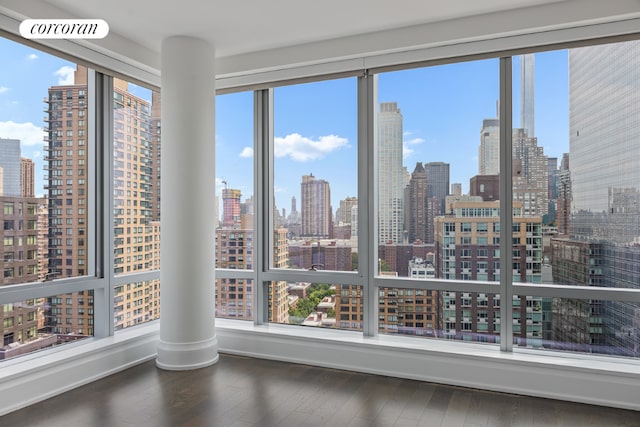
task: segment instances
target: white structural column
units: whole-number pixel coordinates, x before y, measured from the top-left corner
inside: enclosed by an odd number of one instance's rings
[[[157,366],[169,370],[185,370],[201,368],[216,363],[218,359],[214,306],[215,270],[214,260],[215,252],[214,204],[215,194],[215,51],[212,45],[200,39],[175,35],[163,40],[161,50],[162,137],[161,150],[162,183],[161,188],[161,313]]]

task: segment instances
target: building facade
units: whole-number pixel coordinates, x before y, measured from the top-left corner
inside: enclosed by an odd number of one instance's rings
[[[47,105],[48,121],[46,142],[48,179],[45,185],[49,204],[48,221],[48,263],[47,280],[87,275],[87,208],[90,189],[87,180],[87,149],[88,127],[87,68],[79,65],[74,74],[74,84],[49,87]],[[152,184],[157,173],[157,153],[152,144],[151,106],[149,102],[130,93],[127,82],[115,78],[114,85],[113,135],[114,153],[113,174],[114,236],[114,270],[116,274],[159,269],[159,224],[153,224],[153,205],[157,196]],[[159,280],[130,283],[115,288],[114,325],[118,329],[159,318]],[[93,335],[93,292],[90,290],[74,294],[49,298],[45,322],[55,333],[64,334]]]
[[[640,125],[637,118],[640,113],[640,92],[635,85],[640,79],[640,41],[628,42],[569,49],[570,161],[563,159],[559,179],[559,232],[568,232],[568,237],[554,240],[552,264],[554,282],[568,285],[622,288],[638,288],[640,281],[640,151],[637,142],[640,138]],[[563,340],[590,352],[610,353],[637,357],[640,353],[640,307],[637,303],[593,300],[565,300],[563,304],[579,308],[579,319],[555,314],[554,328],[564,331],[576,331],[575,335],[563,334]],[[566,314],[567,308],[558,304],[557,311]],[[619,82],[616,90],[610,90],[612,82]]]
[[[2,187],[0,190],[0,195],[9,196],[21,196],[21,164],[20,160],[21,156],[20,140],[14,139],[8,139],[0,138],[0,168],[2,171]]]
[[[499,281],[501,272],[500,257],[500,244],[499,201],[487,202],[460,201],[452,204],[452,212],[436,218],[435,265],[437,278],[464,280]],[[497,342],[500,330],[500,296],[493,294],[441,291],[440,296],[441,306],[439,330],[443,338],[487,342]],[[514,282],[542,283],[542,218],[523,216],[521,204],[514,202],[512,241],[512,265],[508,267],[512,268]],[[543,298],[532,296],[513,296],[513,333],[517,345],[540,347],[543,343]]]
[[[378,156],[377,172],[378,194],[378,243],[402,243],[404,239],[404,198],[403,147],[403,120],[401,112],[396,102],[382,102],[377,117],[377,134],[376,148]]]
[[[328,182],[321,179],[317,179],[311,174],[302,177],[301,188],[301,233],[302,237],[330,238],[332,229],[332,214],[330,190],[330,186]]]
[[[417,241],[426,242],[428,238],[429,224],[427,216],[428,208],[428,197],[427,174],[421,162],[418,162],[412,174],[408,189],[408,195],[406,202],[406,216],[407,220],[408,242],[412,243]]]
[[[484,119],[481,131],[480,132],[480,143],[478,155],[478,175],[498,175],[500,172],[500,124],[499,119]]]
[[[535,54],[525,54],[519,56],[520,60],[520,128],[524,129],[525,133],[530,137],[535,137]]]
[[[26,158],[20,158],[20,172],[21,192],[21,196],[26,197],[35,197],[35,165],[32,159]]]

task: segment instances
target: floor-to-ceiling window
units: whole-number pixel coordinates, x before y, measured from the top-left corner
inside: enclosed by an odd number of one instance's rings
[[[422,64],[363,72],[349,78],[327,78],[217,96],[216,175],[219,183],[208,197],[218,196],[216,243],[216,316],[279,324],[303,335],[308,332],[297,325],[349,330],[359,336],[413,335],[502,345],[504,351],[539,349],[637,357],[639,336],[637,155],[637,41],[476,60],[452,59],[450,64]],[[159,317],[159,159],[160,133],[159,94],[2,39],[2,55],[16,62],[1,84],[2,118],[2,160],[19,159],[2,169],[3,281],[0,297],[3,307],[3,347],[9,355],[93,335],[100,336]],[[19,87],[13,68],[27,75],[29,65],[47,57],[42,86],[14,99]],[[105,104],[112,116],[105,144],[96,144],[96,122],[106,121]],[[20,172],[20,195],[10,188],[16,163]],[[35,171],[33,196],[24,194],[30,170]],[[28,115],[22,104],[37,104],[39,117]],[[54,336],[38,348],[33,341]],[[506,183],[511,193],[508,203],[503,196]],[[510,64],[508,76],[499,68]],[[508,107],[512,119],[501,116]]]
[[[3,38],[0,41],[3,66],[0,72],[0,217],[2,275],[0,285],[2,300],[2,315],[0,359],[5,359],[93,336],[106,334],[103,325],[96,328],[94,315],[96,310],[107,316],[103,285],[95,280],[96,271],[95,246],[98,240],[94,231],[99,220],[95,204],[98,194],[94,185],[96,149],[95,142],[95,72],[85,67]]]

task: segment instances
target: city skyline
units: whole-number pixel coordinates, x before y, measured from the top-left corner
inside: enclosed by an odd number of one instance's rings
[[[457,280],[498,280],[502,259],[499,254],[500,204],[495,190],[486,202],[463,196],[444,211],[444,199],[449,190],[451,165],[447,162],[433,159],[424,164],[427,211],[422,213],[429,228],[423,241],[406,242],[403,235],[408,216],[417,214],[417,208],[406,215],[406,192],[401,191],[410,181],[409,171],[402,168],[412,154],[425,154],[418,149],[430,142],[417,137],[408,144],[404,137],[404,111],[397,101],[375,102],[380,109],[372,124],[376,130],[379,201],[391,201],[388,238],[382,221],[379,226],[379,244],[435,244],[435,270],[438,278]],[[292,87],[275,91],[274,173],[276,185],[296,182],[297,166],[315,164],[324,174],[317,177],[311,172],[303,176],[300,196],[302,237],[350,240],[333,234],[330,208],[337,209],[338,204],[330,198],[331,178],[342,191],[356,187],[355,156],[353,142],[353,104],[335,103],[336,96],[353,90],[354,78]],[[160,139],[159,116],[153,118],[151,112],[160,113],[148,100],[150,91],[137,87],[117,78],[114,82],[114,164],[114,273],[125,273],[153,268],[159,265],[159,225],[152,224],[155,198],[160,169],[157,164]],[[55,278],[86,275],[86,185],[87,167],[85,145],[86,115],[88,90],[86,68],[78,65],[74,85],[67,81],[49,88],[46,100],[48,117],[43,120],[49,127],[47,155],[49,176],[48,236],[40,236],[48,242],[48,277]],[[513,245],[513,273],[519,275],[519,281],[542,284],[542,225],[547,211],[549,160],[538,138],[527,136],[529,129],[513,127],[513,181],[515,217],[522,217],[512,232],[521,234]],[[496,61],[490,60],[462,65],[452,65],[419,70],[420,82],[427,86],[439,80],[429,74],[446,71],[454,75],[448,83],[464,83],[455,88],[447,87],[441,90],[451,93],[446,104],[439,105],[434,90],[420,86],[424,93],[415,90],[410,99],[425,100],[427,91],[434,95],[429,101],[442,107],[438,110],[427,109],[434,124],[439,120],[448,131],[469,130],[477,118],[472,112],[485,114],[486,97],[479,96],[494,91],[496,86],[488,83],[494,76],[490,71]],[[220,181],[224,186],[222,227],[218,241],[228,237],[228,242],[220,250],[219,261],[247,263],[228,265],[239,269],[251,268],[253,256],[252,236],[253,230],[252,212],[241,201],[242,191],[221,176]],[[349,271],[357,268],[348,242],[311,245],[306,241],[287,242],[296,235],[278,224],[276,240],[280,245],[282,267],[314,269],[319,265],[328,270]],[[81,306],[92,301],[93,294],[83,292],[69,298],[51,297],[47,303],[53,309],[45,312],[46,324],[59,333],[92,333],[94,328],[87,326],[92,315]],[[134,302],[114,306],[118,329],[160,316],[156,302],[146,299],[143,313],[142,287],[156,298],[159,288],[152,283],[134,285],[133,296],[139,298]],[[228,135],[227,130],[235,121],[220,119],[227,114],[251,124],[250,100],[245,93],[226,97],[219,105],[220,135]],[[612,188],[610,184],[608,204],[620,210],[610,212],[625,220],[638,199],[637,192],[628,187]],[[408,88],[394,84],[393,79],[407,80],[415,70],[380,75],[377,79],[378,95],[386,90],[399,99],[406,95]],[[590,104],[591,99],[575,102],[580,91],[572,86],[569,95],[572,102],[572,127],[578,125],[575,137],[589,137],[590,124],[575,120],[574,114]],[[237,144],[226,144],[225,138],[218,138],[217,142],[222,149],[217,158],[226,171],[244,173],[244,183],[254,167],[232,167],[224,153],[227,146],[237,150]],[[474,321],[457,324],[450,320],[449,326],[438,325],[438,329],[452,331],[450,336],[457,336],[457,329],[476,334]],[[454,167],[458,168],[471,158],[476,165],[479,159],[444,144],[447,153],[455,157]],[[276,290],[283,320],[286,316],[286,293],[283,282]],[[578,155],[571,159],[575,171],[579,171],[578,164],[594,151],[582,145],[583,159]],[[635,305],[602,305],[612,312],[634,311]],[[237,244],[237,230],[242,230],[248,242],[246,254]],[[122,303],[130,288],[116,287],[115,303]],[[551,264],[573,267],[572,260],[559,258],[557,250]],[[395,307],[390,307],[384,322],[402,322],[396,315]],[[70,316],[62,326],[63,307],[66,314],[78,308],[77,325]],[[251,150],[245,146],[237,158],[248,162],[252,157]],[[17,165],[22,156],[15,146],[18,140],[13,142],[12,164]],[[405,261],[395,266],[395,275],[404,276],[407,272]],[[487,74],[476,74],[473,82],[465,78],[470,70],[476,72],[483,68]],[[227,100],[234,101],[243,113],[236,117]],[[572,70],[591,80],[597,79],[573,65]],[[617,322],[627,330],[637,330],[637,324]],[[593,344],[608,345],[608,339],[600,338],[599,331]],[[443,119],[453,116],[460,125],[457,129]],[[331,134],[311,133],[328,127],[337,131]],[[557,249],[567,249],[576,245],[570,241],[563,247],[554,239]],[[599,171],[598,162],[592,167],[582,169],[590,174]],[[570,336],[561,339],[580,344],[582,338]],[[610,140],[612,146],[628,143],[628,139]],[[5,225],[10,232],[14,229],[15,220],[9,220]],[[596,280],[608,280],[608,276],[593,272]],[[600,116],[589,112],[585,118],[605,120]],[[27,242],[35,246],[37,235],[31,234]],[[6,201],[6,212],[13,212],[13,202]],[[7,277],[14,277],[14,266],[6,269]],[[8,236],[6,246],[14,246],[14,236]],[[227,290],[235,299],[237,288],[230,286]],[[380,203],[378,216],[384,217],[384,203]],[[480,171],[470,168],[466,173],[475,175]],[[602,325],[610,321],[604,311]],[[35,230],[36,220],[31,219],[31,231]],[[340,229],[340,236],[348,236],[347,230]],[[522,299],[520,306],[524,308],[529,299]],[[460,109],[460,101],[465,101],[465,109]],[[591,247],[583,246],[580,250],[591,251]],[[595,209],[595,205],[587,204],[586,209]],[[575,181],[588,184],[583,177]],[[444,295],[445,310],[448,299],[449,295]],[[426,113],[419,108],[412,113]],[[456,316],[438,313],[451,319]],[[484,118],[483,123],[497,121]],[[465,300],[465,306],[476,306]],[[452,114],[451,109],[465,114]],[[581,309],[586,315],[589,306]]]
[[[417,162],[445,162],[451,165],[451,183],[462,183],[463,193],[468,193],[470,177],[477,174],[477,155],[483,119],[496,118],[496,101],[498,97],[498,59],[379,74],[378,102],[396,102],[403,113],[403,165],[411,172]],[[331,205],[336,209],[342,199],[357,196],[356,177],[357,130],[356,109],[356,78],[349,78],[279,88],[275,89],[274,141],[276,148],[275,196],[278,209],[289,208],[291,197],[299,198],[299,183],[302,176],[310,173],[329,182],[332,189]],[[0,72],[0,137],[21,139],[22,156],[35,161],[35,195],[44,195],[43,170],[43,99],[49,87],[68,81],[73,75],[74,64],[3,38],[0,43],[6,65]],[[253,169],[253,96],[251,91],[217,96],[216,101],[216,160],[217,194],[221,195],[224,180],[232,188],[241,189],[243,201],[253,194]],[[567,51],[536,53],[536,137],[548,156],[562,158],[562,154],[568,151],[568,96],[557,97],[557,93],[567,93]],[[519,127],[519,57],[514,57],[513,87],[514,127]],[[130,84],[130,92],[151,102],[151,90]]]

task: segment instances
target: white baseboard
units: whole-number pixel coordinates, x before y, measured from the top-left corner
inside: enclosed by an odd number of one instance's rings
[[[44,400],[126,369],[156,357],[159,334],[157,326],[149,327],[143,326],[130,331],[125,331],[109,338],[83,340],[13,360],[8,360],[0,363],[0,416]]]

